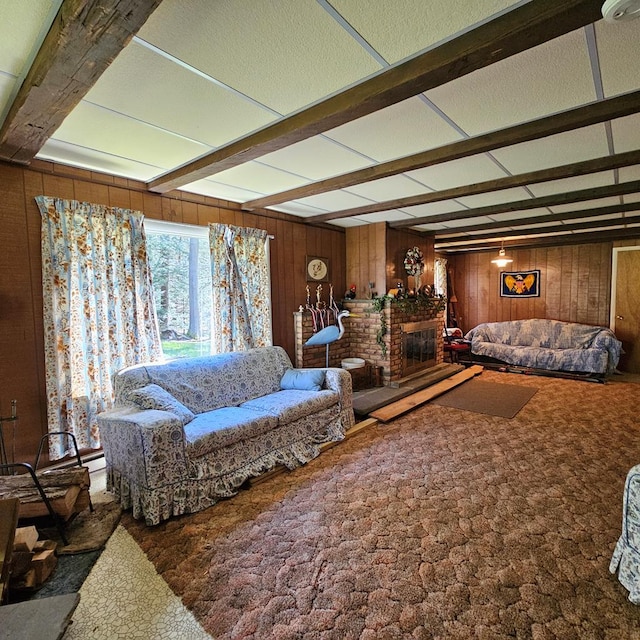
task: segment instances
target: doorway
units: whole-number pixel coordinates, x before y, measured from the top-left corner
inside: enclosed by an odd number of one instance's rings
[[[613,248],[611,305],[610,326],[618,339],[622,341],[624,352],[621,356],[618,368],[622,371],[630,373],[640,373],[640,289],[638,285],[638,274],[640,274],[640,246],[630,246]]]

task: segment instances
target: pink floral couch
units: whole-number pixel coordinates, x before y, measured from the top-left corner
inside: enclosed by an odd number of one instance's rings
[[[292,469],[317,457],[320,443],[341,440],[353,423],[351,376],[347,371],[335,368],[302,370],[293,369],[289,357],[281,347],[267,347],[248,351],[177,360],[164,364],[137,365],[119,372],[115,379],[116,398],[114,408],[99,415],[98,420],[107,467],[107,488],[115,493],[125,509],[132,508],[134,518],[144,517],[147,524],[154,525],[172,516],[204,509],[222,498],[232,496],[246,480],[280,464]]]

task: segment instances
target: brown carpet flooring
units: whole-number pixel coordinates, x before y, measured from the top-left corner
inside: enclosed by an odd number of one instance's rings
[[[640,638],[640,608],[628,603],[627,593],[607,567],[621,528],[622,494],[626,473],[640,458],[637,385],[623,382],[601,384],[485,371],[483,380],[538,388],[536,395],[512,420],[428,404],[386,425],[369,428],[294,472],[276,476],[206,510],[149,528],[125,515],[122,520],[170,586],[216,639],[384,640],[441,638],[498,640],[502,638],[630,640]]]

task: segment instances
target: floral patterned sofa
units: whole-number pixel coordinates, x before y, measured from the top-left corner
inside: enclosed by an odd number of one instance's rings
[[[320,443],[342,440],[347,429],[353,425],[351,377],[347,371],[335,368],[296,370],[282,347],[267,347],[248,351],[177,360],[160,364],[138,365],[120,371],[115,378],[115,407],[97,416],[107,469],[107,488],[115,493],[125,509],[132,508],[134,518],[144,517],[147,524],[154,525],[172,516],[204,509],[224,497],[232,496],[247,479],[280,464],[292,469],[317,457]]]
[[[613,373],[617,366],[621,351],[621,343],[609,328],[544,319],[520,320],[480,324],[465,335],[465,339],[471,341],[471,356],[480,356],[519,366],[546,370],[596,374]]]

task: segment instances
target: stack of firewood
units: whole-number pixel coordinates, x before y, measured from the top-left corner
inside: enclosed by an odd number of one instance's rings
[[[55,512],[65,521],[73,515],[81,512],[89,506],[89,472],[87,467],[76,467],[72,468],[38,471],[37,477]],[[48,510],[29,473],[19,475],[11,476],[0,476],[0,498],[18,498],[20,502],[19,518],[31,518],[49,515]]]
[[[9,586],[10,590],[25,590],[38,589],[49,577],[57,565],[57,558],[55,554],[56,542],[49,540],[40,540],[35,526],[28,526],[16,528],[11,561]]]

